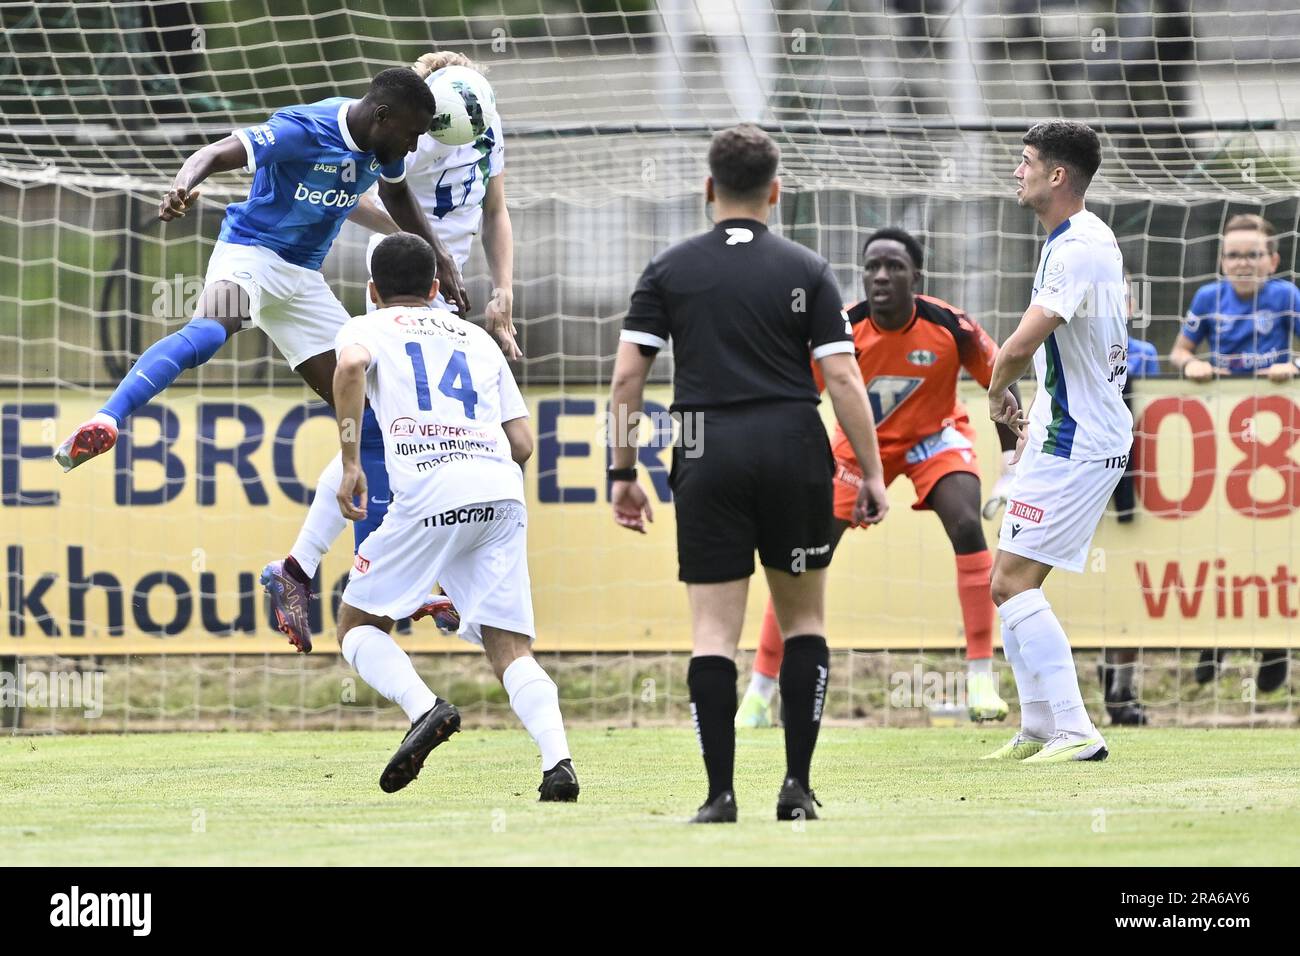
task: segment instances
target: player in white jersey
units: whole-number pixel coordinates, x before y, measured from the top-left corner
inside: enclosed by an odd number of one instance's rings
[[[421,136],[415,152],[406,161],[406,183],[433,233],[446,249],[460,274],[464,273],[474,236],[482,231],[485,256],[494,287],[485,311],[485,324],[509,358],[521,358],[512,321],[513,233],[504,190],[505,147],[502,126],[491,86],[474,63],[460,53],[439,51],[422,55],[412,67],[431,90],[438,79],[450,77],[460,82],[474,104],[483,130],[472,142],[458,146],[442,144],[430,135]],[[303,614],[284,613],[284,626],[293,632],[299,650],[311,650],[308,608],[311,598],[310,583],[323,557],[346,526],[333,502],[343,470],[337,457],[328,464],[318,479],[314,501],[288,556],[267,566],[262,577],[279,585],[278,604],[304,608]],[[362,447],[371,499],[365,519],[354,526],[356,547],[382,523],[390,495],[377,428],[365,428],[367,444]],[[374,189],[364,196],[350,219],[375,231],[367,250],[367,263],[384,235],[399,230]],[[415,619],[431,614],[441,630],[456,629],[456,610],[447,599],[435,595],[415,613]],[[431,306],[460,312],[440,293]]]
[[[382,430],[393,501],[385,520],[359,547],[340,607],[338,633],[343,656],[367,683],[406,711],[412,727],[379,779],[384,792],[396,792],[417,776],[428,753],[459,729],[460,713],[430,690],[390,635],[395,620],[412,615],[439,581],[461,611],[460,637],[482,646],[515,711],[542,752],[541,800],[576,800],[578,790],[554,683],[530,653],[535,633],[526,547],[526,513],[521,465],[532,453],[526,407],[501,350],[485,331],[427,303],[438,291],[432,247],[416,236],[402,232],[385,238],[374,252],[369,295],[381,309],[346,322],[336,338],[338,362],[334,385],[344,471],[336,500],[344,516],[357,522],[366,516],[367,488],[359,451],[360,424],[367,398]]]
[[[1084,707],[1070,645],[1041,588],[1053,567],[1082,572],[1095,529],[1127,463],[1132,437],[1132,417],[1121,395],[1127,376],[1126,302],[1122,258],[1112,230],[1084,207],[1084,194],[1101,161],[1100,142],[1085,124],[1056,120],[1035,125],[1025,136],[1021,162],[1015,172],[1019,203],[1032,209],[1048,234],[1034,282],[1032,300],[1018,327],[999,351],[988,390],[991,419],[1020,429],[1023,454],[1009,493],[991,580],[991,594],[1000,614],[1005,655],[1012,665],[1021,702],[1022,726],[1016,737],[987,757],[1037,763],[1106,759],[1109,750]],[[1027,420],[1009,389],[1032,361],[1039,386]]]
[[[416,150],[407,160],[407,182],[436,236],[443,243],[463,275],[474,237],[480,233],[493,288],[485,313],[486,325],[510,358],[520,358],[512,322],[512,281],[513,267],[512,226],[505,200],[505,138],[494,92],[484,76],[485,69],[455,51],[438,51],[422,55],[412,66],[432,86],[440,77],[460,81],[473,90],[482,111],[483,132],[471,143],[457,146],[444,144],[430,136],[422,136]],[[383,236],[372,234],[367,251],[367,261]],[[440,294],[434,305],[454,311],[458,309]],[[374,190],[365,198],[381,209],[386,208]]]

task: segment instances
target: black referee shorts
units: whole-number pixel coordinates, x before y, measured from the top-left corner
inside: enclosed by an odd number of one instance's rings
[[[758,550],[762,566],[794,573],[827,567],[831,559],[834,463],[826,429],[813,403],[781,402],[683,413],[701,415],[699,457],[687,457],[683,447],[674,447],[670,481],[674,496],[680,581],[691,583],[715,583],[750,577],[754,571],[753,551]]]

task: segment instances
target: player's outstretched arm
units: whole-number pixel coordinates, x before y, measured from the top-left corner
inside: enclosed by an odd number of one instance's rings
[[[359,446],[365,402],[365,373],[372,359],[369,351],[361,345],[349,344],[339,352],[333,385],[334,404],[338,423],[342,462],[344,473],[337,495],[340,509],[345,518],[356,521],[366,518],[366,483],[360,460]],[[354,503],[354,495],[358,498],[359,504]]]
[[[637,431],[643,408],[643,392],[657,349],[622,340],[618,348],[612,382],[607,427],[607,440],[611,447],[611,468],[619,470],[634,468],[637,456]],[[622,526],[645,534],[645,523],[654,521],[648,496],[634,479],[629,481],[619,480],[611,482],[611,500],[615,521]]]
[[[483,206],[482,242],[493,286],[492,296],[485,310],[486,329],[497,341],[508,358],[517,359],[523,357],[516,340],[517,332],[512,320],[513,298],[513,229],[505,197],[504,176],[504,171],[488,180]]]
[[[873,524],[882,521],[889,509],[873,416],[862,378],[861,371],[853,354],[843,352],[827,355],[818,360],[826,390],[830,396],[837,420],[849,441],[863,474],[863,479],[854,513],[855,522],[863,524]]]
[[[159,219],[165,222],[184,216],[187,210],[199,197],[196,187],[211,175],[246,168],[248,161],[248,155],[242,142],[233,135],[201,148],[187,159],[174,179],[171,188],[159,203]]]
[[[461,318],[469,318],[470,304],[459,269],[442,242],[432,230],[412,191],[405,180],[393,183],[381,178],[379,182],[379,198],[391,217],[401,229],[419,236],[431,245],[435,252],[437,273],[444,297],[457,305]]]

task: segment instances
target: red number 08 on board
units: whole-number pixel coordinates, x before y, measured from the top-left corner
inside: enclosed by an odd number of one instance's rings
[[[1201,399],[1187,396],[1167,396],[1151,400],[1138,420],[1136,444],[1138,466],[1137,489],[1145,508],[1156,516],[1177,521],[1203,511],[1213,495],[1221,464],[1227,466],[1233,456],[1228,452],[1220,462],[1219,434],[1210,411]],[[1226,420],[1227,438],[1242,455],[1227,471],[1224,493],[1228,506],[1243,516],[1262,519],[1286,517],[1300,508],[1300,467],[1290,453],[1300,437],[1300,407],[1284,395],[1248,396],[1233,407]],[[1181,451],[1177,462],[1167,462],[1162,470],[1158,452],[1160,431],[1167,419],[1182,416],[1192,433],[1191,452]],[[1281,492],[1273,498],[1257,499],[1251,481],[1262,471],[1273,471],[1281,480]],[[1176,475],[1186,475],[1189,469],[1191,482],[1181,498],[1170,498],[1164,491]],[[1271,416],[1281,424],[1276,436],[1266,442],[1259,435],[1272,433],[1262,422]],[[1276,487],[1276,481],[1267,481],[1266,488]]]

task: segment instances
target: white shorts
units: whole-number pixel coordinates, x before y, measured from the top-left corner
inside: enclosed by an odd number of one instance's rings
[[[281,353],[290,367],[295,369],[312,356],[334,351],[336,333],[350,317],[319,271],[288,263],[271,250],[261,247],[218,241],[209,260],[205,285],[227,280],[240,286],[249,296],[251,324],[262,329]]]
[[[1076,461],[1053,456],[1027,447],[1019,464],[1010,490],[1000,532],[999,548],[1045,564],[1076,572],[1084,570],[1092,540],[1107,503],[1125,470],[1127,455],[1102,460]]]
[[[517,501],[501,500],[460,507],[423,519],[402,519],[390,511],[381,525],[359,546],[342,601],[368,614],[400,620],[413,614],[426,600],[438,583],[454,603],[461,616],[460,638],[481,646],[481,626],[492,626],[535,638],[535,632],[527,554],[525,505]]]
[[[443,296],[441,290],[429,304],[432,308],[442,309],[458,315],[458,310],[456,306],[448,302]],[[374,232],[369,239],[366,251],[366,266],[369,273],[371,258],[375,249],[386,236]],[[365,298],[367,313],[377,311],[380,307],[372,301],[367,287]]]

